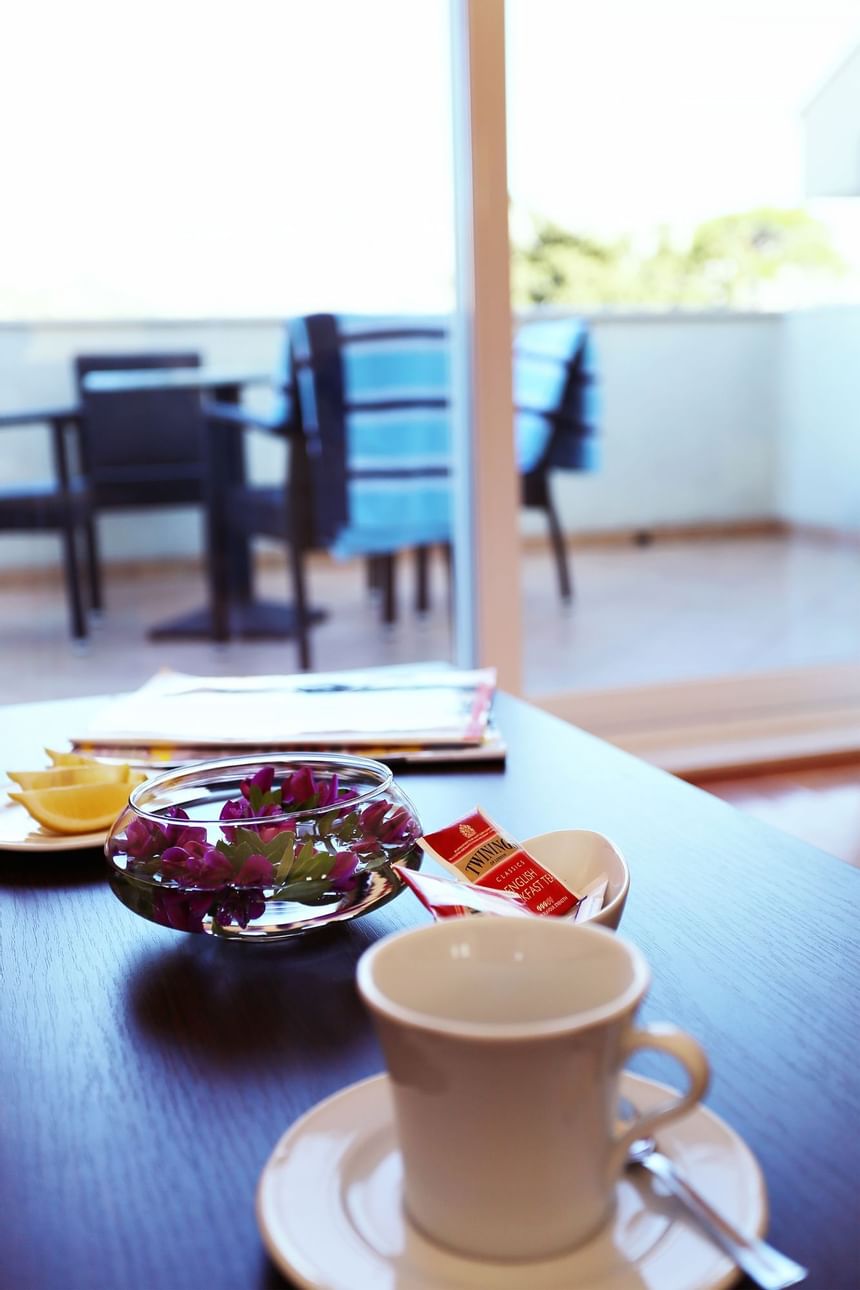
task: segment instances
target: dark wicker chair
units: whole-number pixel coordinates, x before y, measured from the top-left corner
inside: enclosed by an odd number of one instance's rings
[[[63,415],[41,417],[34,414],[4,422],[9,426],[46,422],[50,426],[54,465],[54,479],[47,481],[29,482],[0,488],[0,532],[54,532],[61,538],[66,593],[69,609],[72,636],[80,642],[87,637],[87,614],[80,570],[79,548],[90,522],[90,497],[86,483],[74,466],[74,454],[69,451],[68,438],[77,430],[76,417]]]
[[[93,371],[129,371],[199,367],[201,355],[191,352],[167,353],[120,353],[79,355],[74,362],[80,401],[82,467],[88,485],[93,517],[87,528],[88,562],[94,609],[102,608],[101,574],[95,517],[105,510],[201,505],[205,502],[204,430],[199,391],[192,389],[159,389],[132,391],[89,391],[83,379]]]

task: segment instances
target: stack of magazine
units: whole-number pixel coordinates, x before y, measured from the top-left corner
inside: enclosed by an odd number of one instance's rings
[[[505,745],[491,718],[496,676],[494,669],[464,670],[434,665],[424,668],[409,666],[276,676],[204,677],[162,670],[135,693],[115,699],[99,712],[90,728],[72,740],[75,749],[99,757],[116,758],[145,766],[171,766],[194,760],[270,751],[315,750],[353,752],[395,763],[420,763],[505,760]]]

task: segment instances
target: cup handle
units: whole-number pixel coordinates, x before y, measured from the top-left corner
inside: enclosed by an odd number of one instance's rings
[[[638,1115],[614,1141],[612,1160],[615,1173],[619,1173],[623,1167],[630,1144],[640,1138],[651,1136],[657,1127],[678,1119],[692,1109],[706,1093],[710,1079],[710,1068],[706,1054],[698,1042],[685,1032],[668,1023],[655,1023],[631,1031],[624,1041],[624,1057],[642,1049],[658,1050],[673,1056],[686,1071],[689,1081],[687,1088],[654,1110]]]

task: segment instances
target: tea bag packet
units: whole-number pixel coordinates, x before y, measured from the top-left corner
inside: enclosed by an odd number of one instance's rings
[[[574,922],[584,921],[595,916],[603,907],[609,880],[603,877],[594,880],[583,890],[580,902],[573,915]]]
[[[423,850],[462,881],[492,890],[514,893],[532,914],[564,916],[574,913],[580,901],[579,897],[486,816],[479,807],[474,812],[447,828],[426,835],[418,841]]]
[[[479,888],[471,884],[417,872],[398,866],[397,871],[401,879],[437,921],[486,913],[510,917],[529,918],[534,916],[519,896],[509,891]]]

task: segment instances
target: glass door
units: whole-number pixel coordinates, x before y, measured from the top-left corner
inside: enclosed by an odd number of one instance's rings
[[[209,5],[124,7],[86,0],[43,42],[38,11],[16,15],[2,97],[20,126],[1,146],[11,199],[0,213],[0,233],[17,250],[0,304],[3,411],[30,413],[37,407],[74,407],[80,396],[74,369],[79,355],[191,354],[202,367],[255,378],[242,392],[242,406],[263,416],[276,408],[262,378],[295,377],[295,394],[326,458],[312,477],[326,521],[307,560],[308,596],[322,617],[311,632],[314,669],[441,660],[497,663],[508,688],[519,688],[518,652],[509,596],[517,561],[515,481],[510,450],[510,342],[506,261],[503,0],[441,4],[436,0],[317,0],[290,5],[254,0],[238,14]],[[281,672],[295,665],[283,640],[153,640],[148,633],[166,613],[203,605],[206,594],[206,524],[202,499],[172,507],[106,509],[97,519],[106,607],[102,626],[73,672],[65,666],[62,583],[50,573],[58,557],[51,536],[5,536],[0,561],[10,572],[44,570],[22,593],[15,648],[34,658],[26,624],[45,623],[52,667],[33,667],[28,688],[6,698],[38,698],[99,687],[109,657],[113,689],[130,688],[164,665],[199,672]],[[281,602],[292,595],[283,543],[253,536],[254,595]],[[39,435],[28,425],[5,430],[3,477],[40,477],[49,459]],[[277,488],[288,470],[283,444],[264,435],[249,439],[245,468],[250,484]],[[318,355],[335,366],[341,404],[323,427],[312,379]],[[47,91],[34,97],[30,69],[38,60]]]
[[[853,6],[823,9],[812,0],[726,4],[613,1],[595,7],[563,0],[508,0],[508,103],[513,295],[520,357],[514,373],[521,474],[527,476],[522,519],[525,692],[529,697],[564,699],[556,709],[577,719],[583,691],[624,691],[807,668],[824,676],[832,663],[857,663],[860,645],[852,591],[858,573],[857,384],[852,375],[860,306],[860,173],[852,104],[860,91],[860,30]],[[619,696],[603,730],[619,729],[626,701]],[[661,714],[643,710],[640,722],[653,724]]]

